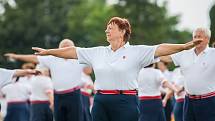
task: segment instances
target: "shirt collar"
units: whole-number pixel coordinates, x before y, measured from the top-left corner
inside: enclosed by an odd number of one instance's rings
[[[123,45],[124,46],[120,48],[127,48],[131,45],[130,44],[129,42],[125,42],[127,43]],[[111,49],[111,45],[110,46],[109,44],[108,49]]]
[[[207,46],[204,50],[203,52],[206,53],[208,52],[209,48],[208,44]]]
[[[204,53],[204,54],[208,52],[209,50],[209,45],[207,45],[207,47],[200,53]],[[195,52],[195,48],[191,49],[194,51],[192,52]]]

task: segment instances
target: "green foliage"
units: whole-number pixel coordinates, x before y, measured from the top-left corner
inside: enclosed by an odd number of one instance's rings
[[[52,0],[17,0],[16,2],[17,6],[14,8],[12,8],[6,4],[5,5],[6,12],[1,16],[0,27],[0,37],[1,35],[0,44],[1,49],[0,53],[1,55],[6,52],[28,53],[32,53],[31,48],[32,46],[36,46],[50,48],[57,47],[59,41],[63,38],[64,33],[68,31],[67,20],[67,16],[68,12],[72,6],[78,4],[78,0],[58,0],[60,1]],[[0,61],[4,62],[1,56]]]
[[[215,4],[214,4],[210,11],[210,17],[211,25],[210,23],[211,35],[211,41],[209,42],[212,42],[210,43],[215,42]]]
[[[90,46],[107,45],[105,34],[106,24],[108,19],[114,15],[114,12],[111,6],[107,6],[105,3],[105,0],[83,0],[81,5],[80,6],[76,6],[70,10],[68,23],[69,27],[68,35],[69,34],[71,33],[73,40],[74,38],[75,43],[81,46],[88,47]]]
[[[150,2],[147,0],[120,0],[119,4],[115,5],[115,9],[118,13],[120,16],[125,17],[129,19],[133,27],[133,31],[132,38],[131,42],[135,44],[156,44],[166,42],[172,42],[176,43],[183,42],[179,39],[189,39],[185,37],[184,33],[189,33],[185,31],[182,33],[176,30],[176,26],[178,22],[178,17],[180,16],[168,16],[166,4],[158,6],[156,3]]]
[[[176,29],[176,24],[177,26],[179,16],[168,16],[166,5],[158,5],[147,0],[119,0],[119,4],[111,5],[106,4],[106,0],[16,0],[16,7],[11,7],[7,4],[3,4],[6,10],[4,14],[0,16],[0,53],[2,56],[5,52],[28,53],[32,53],[31,48],[32,46],[36,46],[48,48],[52,48],[57,47],[58,43],[64,38],[68,38],[73,40],[77,46],[87,47],[103,45],[107,45],[105,34],[106,25],[110,18],[114,16],[118,16],[128,18],[132,26],[132,31],[131,44],[156,44],[166,42],[177,43],[181,43],[187,40],[191,37],[189,32],[185,31],[181,32]],[[8,64],[4,58],[0,55],[0,65]]]

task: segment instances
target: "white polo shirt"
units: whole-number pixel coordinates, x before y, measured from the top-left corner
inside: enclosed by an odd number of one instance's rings
[[[19,82],[23,82],[23,84],[25,84],[30,85],[31,81],[34,76],[35,75],[32,75],[28,77],[27,76],[21,77],[19,77]]]
[[[163,72],[162,72],[166,79],[171,82],[172,80],[172,72],[167,69],[168,70],[166,70]]]
[[[111,47],[109,46],[104,46],[89,48],[77,48],[77,54],[79,62],[82,63],[89,65],[94,68],[93,69],[95,74],[96,80],[94,84],[95,84],[95,90],[133,90],[138,88],[137,77],[139,72],[141,68],[147,66],[152,63],[156,60],[154,56],[157,46],[150,46],[140,45],[134,46],[127,43],[116,51],[112,51]]]
[[[166,80],[167,78],[168,82],[172,83],[172,72],[167,69],[163,72],[162,73],[164,76]],[[162,86],[161,85],[159,89],[162,94],[166,94],[166,93],[168,89],[169,88],[165,88]]]
[[[161,71],[157,69],[151,68],[144,68],[140,70],[138,77],[138,87],[139,85],[138,91],[138,95],[139,97],[144,96],[160,96],[161,94],[159,89],[160,85],[161,87],[163,83],[165,79],[165,78]]]
[[[57,91],[62,91],[74,88],[75,87],[80,86],[81,82],[81,75],[83,68],[83,66],[79,64],[79,63],[77,60],[73,59],[65,59],[52,56],[38,56],[39,64],[42,66],[46,67],[50,69],[51,76],[53,83],[54,89]]]
[[[184,87],[184,78],[182,74],[181,75],[181,71],[180,68],[175,68],[173,72],[172,73],[172,82],[179,87]],[[181,99],[185,98],[185,96],[186,92],[184,91],[183,91],[179,94],[181,95],[177,95],[176,93],[174,94],[176,101],[177,99]]]
[[[194,49],[183,51],[182,52],[171,55],[173,61],[176,66],[180,66],[183,76],[184,74],[185,80],[185,89],[187,92],[188,93],[192,95],[200,95],[209,93],[215,91],[215,73],[214,75],[215,69],[215,48],[211,48],[207,47],[204,51],[197,56],[194,51]]]
[[[53,86],[52,82],[50,78],[45,76],[35,76],[31,81],[31,95],[30,100],[33,101],[48,101],[49,99],[49,98],[47,94],[47,92],[52,91],[53,91]]]
[[[83,87],[81,88],[81,92],[84,92],[88,94],[91,94],[93,90],[86,87],[85,88],[86,84],[88,86],[93,86],[93,82],[91,76],[88,75],[84,73],[82,73],[82,75],[81,79],[83,82]]]
[[[29,100],[30,95],[31,91],[30,92],[31,88],[29,85],[25,84],[25,82],[18,82],[20,81],[13,83],[7,85],[3,87],[1,91],[2,91],[2,92],[6,97],[6,101],[9,102],[16,102],[25,101]]]
[[[10,83],[12,83],[12,78],[15,72],[15,70],[9,70],[1,68],[0,69],[0,88],[1,88],[6,85]]]

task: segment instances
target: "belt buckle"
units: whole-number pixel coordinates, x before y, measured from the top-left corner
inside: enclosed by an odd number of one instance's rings
[[[190,95],[191,98],[196,99],[202,99],[202,96],[200,95]]]
[[[123,94],[123,90],[118,90],[119,94]]]

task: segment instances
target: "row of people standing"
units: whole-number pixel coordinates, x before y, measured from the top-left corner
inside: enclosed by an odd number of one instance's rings
[[[86,93],[90,93],[85,90],[81,91],[80,93],[80,89],[82,85],[89,85],[88,82],[83,83],[82,80],[83,74],[82,72],[85,66],[78,63],[78,61],[74,59],[65,59],[52,56],[48,56],[44,57],[42,56],[28,55],[23,55],[19,54],[19,55],[11,53],[8,53],[4,55],[10,57],[8,58],[30,62],[37,64],[38,64],[42,67],[48,68],[50,71],[51,78],[53,82],[54,92],[54,116],[56,121],[81,120],[90,121],[91,119],[91,115],[89,115],[89,109],[88,109],[89,105],[87,99]],[[74,46],[74,44],[71,40],[65,39],[65,40],[60,41],[59,48],[62,48],[70,46]],[[84,102],[84,106],[83,106],[82,102]],[[83,113],[84,115],[84,119],[82,119],[83,117]],[[90,73],[85,71],[85,72],[89,74]],[[91,83],[91,88],[93,87]],[[80,101],[83,99],[85,101]],[[38,121],[42,121],[40,120],[38,119]],[[87,108],[84,107],[88,106]]]
[[[7,121],[29,121],[29,112],[30,114],[30,121],[53,121],[53,117],[51,109],[53,109],[53,86],[52,82],[50,78],[49,72],[50,71],[46,68],[40,66],[35,69],[41,73],[35,76],[21,77],[15,79],[14,83],[9,84],[3,87],[2,90],[3,94],[5,94],[8,106],[7,109],[7,114],[4,120]],[[90,67],[85,67],[84,70],[85,73],[82,73],[82,80],[85,80],[82,85],[84,85],[82,89],[83,94],[81,98],[86,103],[82,103],[82,107],[85,112],[81,112],[84,114],[84,121],[89,121],[91,118],[89,111],[89,98],[88,96],[92,93],[87,90],[87,89],[91,88],[92,89],[93,88],[92,81],[89,75],[92,71]],[[30,95],[30,106],[28,101],[29,97]],[[29,66],[29,62],[27,65]],[[32,65],[31,68],[33,68]],[[72,101],[74,100],[69,100]]]
[[[35,79],[30,79],[30,77],[23,77],[19,79],[19,83],[14,83],[13,86],[9,85],[4,87],[2,92],[7,92],[9,97],[9,99],[11,95],[15,100],[8,99],[10,100],[7,102],[14,105],[22,107],[24,109],[18,108],[11,108],[8,112],[12,112],[10,113],[6,116],[6,120],[8,116],[11,120],[11,118],[18,118],[20,115],[23,121],[25,120],[22,118],[28,119],[28,114],[26,105],[24,107],[23,104],[28,104],[27,103],[26,101],[27,99],[29,91],[30,93],[29,88],[22,82],[31,82],[33,89],[32,95],[33,99],[31,99],[32,108],[29,108],[33,111],[31,111],[32,117],[31,115],[31,120],[35,119],[40,120],[52,121],[52,115],[49,107],[48,106],[49,102],[53,102],[53,100],[48,101],[48,95],[44,96],[45,93],[51,91],[50,82],[51,84],[50,79],[46,78],[47,81],[45,81],[44,77],[39,76],[39,78]],[[138,80],[139,82],[139,90],[138,88],[139,94],[139,98],[141,101],[141,106],[140,104],[141,110],[139,111],[144,112],[140,117],[140,118],[144,117],[143,121],[144,120],[148,119],[152,119],[152,116],[147,114],[153,114],[154,116],[157,111],[158,115],[153,117],[159,119],[163,118],[163,121],[165,117],[166,118],[162,113],[163,109],[161,103],[161,98],[159,90],[160,85],[166,86],[172,89],[173,89],[172,85],[168,84],[167,80],[161,72],[161,71],[154,69],[150,66],[147,66],[151,68],[142,69],[141,71],[140,71]],[[82,79],[80,80],[84,80],[82,85],[84,85],[82,89],[81,90],[83,106],[84,116],[83,114],[84,121],[87,121],[92,118],[90,117],[89,104],[89,98],[93,88],[93,84],[90,76],[88,75],[92,73],[92,68],[88,67],[83,68],[84,73],[82,73]],[[47,69],[46,71],[42,71],[44,76],[49,77],[50,77]],[[29,64],[23,64],[32,68],[32,64],[27,63]],[[162,65],[160,61],[157,65],[162,70],[160,65]],[[15,114],[14,112],[19,110],[19,113]],[[158,100],[159,105],[155,104]],[[42,98],[46,97],[46,99],[41,99],[42,96]],[[50,106],[51,108],[53,103],[51,103]],[[9,111],[13,109],[15,111]],[[20,99],[20,98],[24,98],[25,99]],[[165,72],[167,73],[167,69]],[[10,87],[9,89],[8,91],[8,87]],[[151,111],[148,109],[152,109]],[[42,114],[39,113],[43,113],[43,116]],[[32,80],[34,81],[29,81]],[[50,88],[45,88],[48,87]],[[148,103],[146,102],[149,101]],[[152,108],[147,108],[150,107]]]
[[[161,56],[165,56],[179,52],[193,47],[203,42],[202,38],[194,38],[194,40],[185,44],[163,44],[156,46],[148,46],[140,45],[134,46],[129,44],[128,41],[130,37],[131,31],[131,27],[127,19],[120,18],[118,17],[114,17],[108,22],[106,31],[107,40],[110,44],[110,46],[104,46],[89,48],[80,48],[72,47],[56,49],[52,49],[32,48],[37,51],[36,55],[53,55],[58,57],[76,59],[81,63],[87,64],[91,66],[94,70],[96,79],[95,82],[95,89],[97,92],[95,95],[94,102],[92,110],[92,117],[93,121],[137,121],[139,118],[139,110],[137,94],[138,84],[137,80],[137,76],[141,68],[149,65],[155,62],[157,58]]]
[[[29,111],[28,113],[29,106],[27,100],[28,100],[29,92],[30,92],[29,85],[25,84],[31,82],[32,88],[33,88],[31,94],[32,94],[31,99],[31,120],[35,119],[39,120],[52,121],[52,115],[49,106],[48,107],[49,102],[52,102],[53,100],[48,101],[48,95],[43,95],[51,91],[51,82],[49,78],[48,79],[49,75],[48,70],[40,69],[41,73],[42,72],[43,76],[37,76],[37,78],[32,78],[32,76],[24,77],[23,77],[16,79],[15,83],[7,85],[8,86],[3,87],[2,91],[7,95],[8,107],[8,113],[5,119],[7,121],[13,120],[16,119],[16,120],[20,119],[24,121],[27,121],[29,116]],[[84,80],[86,88],[82,88],[81,90],[84,101],[87,106],[84,106],[87,115],[84,115],[85,120],[90,118],[85,116],[87,116],[91,115],[87,107],[89,106],[89,95],[91,92],[91,90],[89,90],[89,85],[92,90],[92,82],[89,75],[91,73],[92,69],[88,67],[89,68],[84,68],[84,72],[82,76],[82,80]],[[150,80],[146,81],[150,84],[145,83],[144,85],[140,85],[143,84],[142,80],[146,80],[140,77],[146,74],[142,74],[142,70],[139,75],[139,79],[137,79],[141,82],[139,85],[139,98],[144,100],[153,99],[153,96],[142,96],[145,95],[141,92],[146,90],[148,91],[144,94],[147,95],[147,92],[153,91],[151,86],[156,85],[157,84],[152,81],[154,80]],[[158,78],[154,78],[159,80],[161,80],[159,81],[165,80],[161,73],[157,69],[158,75],[154,74],[153,76],[153,71],[148,71],[149,73],[145,75],[149,75],[152,77],[158,76]],[[24,64],[24,66],[31,66],[27,68],[33,68],[31,64],[27,63],[29,64]],[[147,105],[147,107],[151,107],[155,113],[157,108],[153,108],[149,105]],[[155,86],[154,89],[158,90],[159,85],[159,83],[157,87]],[[144,108],[146,111],[150,108]],[[53,103],[51,103],[50,106],[51,108]],[[160,99],[160,96],[158,96],[158,99]],[[157,110],[158,113],[161,110]],[[152,117],[148,117],[149,119]],[[146,76],[143,77],[146,78]]]
[[[22,77],[17,77],[14,82],[5,86],[1,89],[2,94],[5,95],[6,100],[7,104],[7,110],[6,115],[4,121],[27,121],[32,120],[30,121],[40,120],[53,121],[53,117],[52,113],[51,108],[53,108],[53,89],[52,82],[49,76],[49,72],[48,69],[42,68],[37,68],[37,73],[34,75],[30,75]],[[23,64],[29,66],[33,68],[32,64]]]
[[[114,17],[108,22],[106,32],[107,39],[111,46],[106,47],[84,48],[69,47],[65,48],[55,49],[51,49],[47,50],[39,48],[32,48],[37,51],[39,55],[52,55],[65,58],[69,58],[76,59],[80,62],[91,66],[94,70],[96,78],[95,84],[95,88],[97,92],[95,96],[94,103],[92,110],[92,117],[93,121],[133,121],[137,121],[139,117],[139,110],[137,94],[138,85],[137,82],[137,76],[141,68],[149,65],[155,62],[157,58],[161,56],[165,56],[179,52],[184,50],[189,49],[197,45],[204,43],[205,38],[200,37],[194,38],[194,40],[185,44],[163,44],[156,46],[143,46],[145,45],[135,46],[129,45],[128,40],[130,36],[131,32],[131,28],[129,22],[125,19]],[[185,75],[186,81],[187,79]]]

